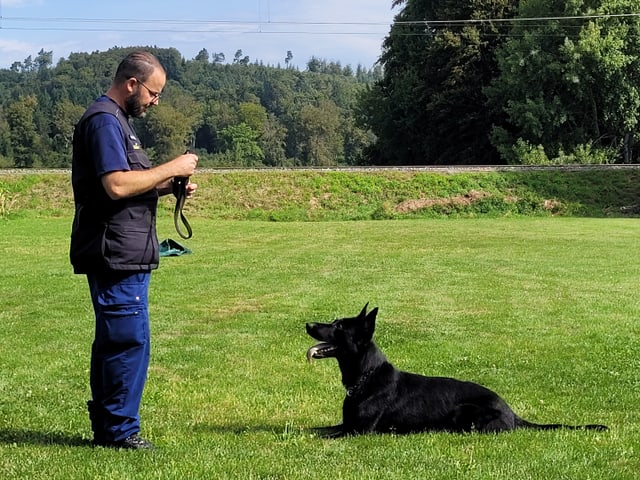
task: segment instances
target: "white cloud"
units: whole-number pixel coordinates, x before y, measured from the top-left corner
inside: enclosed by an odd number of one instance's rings
[[[9,7],[19,7],[33,5],[40,5],[43,3],[42,0],[3,0],[3,5]]]
[[[24,53],[33,51],[33,46],[25,42],[11,40],[7,40],[0,38],[0,65],[7,65],[7,67],[14,63],[17,59],[24,60],[30,53]]]

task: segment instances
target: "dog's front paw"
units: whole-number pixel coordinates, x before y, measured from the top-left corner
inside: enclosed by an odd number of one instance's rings
[[[344,436],[345,434],[343,427],[343,425],[339,425],[313,428],[312,431],[316,436],[323,438],[338,438]]]

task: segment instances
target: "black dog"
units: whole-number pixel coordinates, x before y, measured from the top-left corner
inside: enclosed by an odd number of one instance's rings
[[[307,350],[307,360],[336,357],[347,393],[343,405],[343,424],[318,429],[322,436],[339,437],[344,435],[377,432],[391,432],[400,434],[424,431],[473,432],[500,432],[519,428],[548,429],[564,428],[606,430],[607,426],[599,425],[571,426],[556,424],[541,425],[528,422],[516,415],[505,401],[494,392],[478,384],[442,377],[430,377],[399,371],[389,362],[372,340],[378,307],[367,313],[367,304],[357,317],[338,319],[330,323],[308,323],[305,328],[310,336],[321,342]]]

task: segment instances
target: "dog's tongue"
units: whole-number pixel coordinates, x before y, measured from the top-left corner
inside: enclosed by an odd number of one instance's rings
[[[335,348],[334,346],[328,343],[320,343],[311,347],[307,352],[307,359],[309,363],[315,358],[325,358],[327,352],[334,350]]]

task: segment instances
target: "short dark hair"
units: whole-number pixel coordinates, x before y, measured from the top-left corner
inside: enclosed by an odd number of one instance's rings
[[[143,51],[137,51],[129,54],[121,61],[117,69],[114,79],[115,83],[124,83],[130,78],[134,77],[143,82],[148,79],[157,68],[164,72],[164,69],[156,57],[151,53]]]

